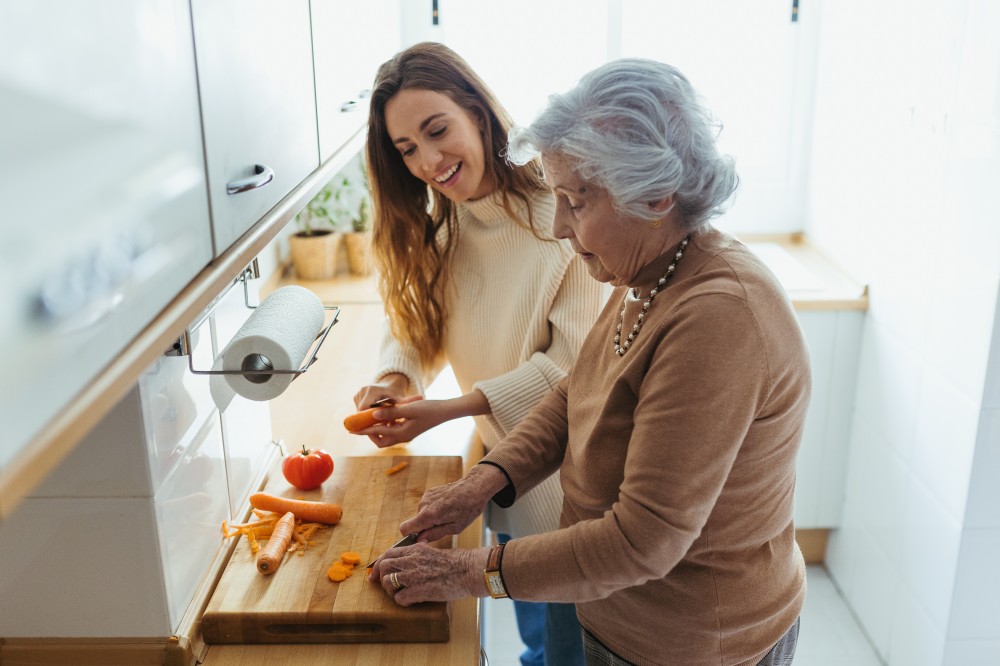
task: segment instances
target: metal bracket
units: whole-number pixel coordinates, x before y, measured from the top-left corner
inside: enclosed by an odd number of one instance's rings
[[[269,360],[259,354],[249,358],[252,366],[237,370],[206,370],[194,368],[191,337],[191,329],[199,327],[214,312],[214,306],[191,327],[185,329],[183,334],[165,354],[169,356],[187,356],[189,369],[195,375],[245,375],[253,383],[265,383],[271,375],[285,374],[300,375],[308,370],[318,359],[318,353],[334,325],[339,321],[340,306],[324,305],[323,309],[334,312],[331,322],[319,332],[314,340],[315,347],[305,363],[298,370],[286,369],[273,369]],[[250,302],[247,280],[260,277],[259,267],[256,258],[235,280],[243,283],[244,293],[244,305],[249,309],[257,309]]]

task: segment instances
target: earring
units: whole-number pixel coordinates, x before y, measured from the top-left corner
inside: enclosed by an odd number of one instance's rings
[[[665,219],[666,218],[660,218],[655,220],[654,220],[649,223],[650,228],[655,229],[659,229],[662,225]]]

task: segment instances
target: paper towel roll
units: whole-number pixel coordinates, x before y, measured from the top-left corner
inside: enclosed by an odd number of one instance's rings
[[[248,370],[264,367],[261,363],[265,358],[274,370],[298,370],[324,324],[324,309],[321,301],[311,290],[292,284],[277,290],[261,302],[220,355],[223,370]],[[224,375],[226,382],[235,393],[251,400],[266,401],[278,396],[286,389],[296,375],[292,374],[255,375],[232,374]]]

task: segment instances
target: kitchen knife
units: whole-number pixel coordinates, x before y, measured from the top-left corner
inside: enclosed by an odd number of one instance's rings
[[[392,548],[412,545],[416,543],[418,535],[417,533],[413,533],[404,537],[391,546],[388,550]],[[380,555],[367,565],[365,569],[370,569],[381,556]]]

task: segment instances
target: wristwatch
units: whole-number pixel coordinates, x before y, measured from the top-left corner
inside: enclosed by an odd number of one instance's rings
[[[490,551],[486,568],[484,572],[484,577],[490,596],[495,599],[509,597],[504,584],[500,570],[500,566],[504,544],[500,544],[493,547]]]

